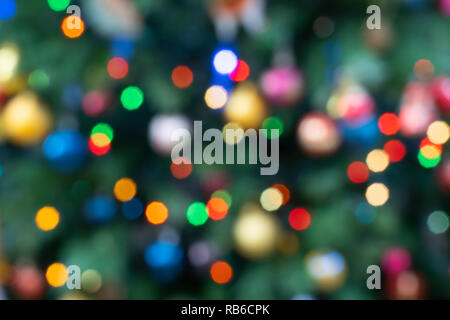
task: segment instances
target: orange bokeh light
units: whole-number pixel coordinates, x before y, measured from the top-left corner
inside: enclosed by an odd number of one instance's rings
[[[233,271],[231,267],[228,263],[222,261],[218,261],[213,264],[210,269],[210,274],[213,281],[219,284],[223,284],[227,283],[231,280],[233,273]]]
[[[84,32],[85,28],[84,21],[79,17],[71,15],[72,16],[67,16],[63,21],[61,27],[63,32],[65,36],[72,39],[80,37]]]
[[[168,210],[166,206],[161,202],[160,202],[154,201],[156,202],[151,202],[147,207],[145,213],[147,219],[151,224],[158,225],[163,223],[167,220],[168,216]]]
[[[228,213],[228,206],[224,199],[220,198],[211,198],[207,203],[207,212],[209,217],[213,220],[221,220],[225,218]]]
[[[186,66],[182,66],[180,65],[173,69],[171,77],[174,85],[179,88],[186,88],[190,86],[193,81],[193,74],[190,68]]]

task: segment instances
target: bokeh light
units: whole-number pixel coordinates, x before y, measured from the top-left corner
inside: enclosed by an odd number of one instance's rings
[[[385,170],[388,167],[389,163],[389,157],[387,153],[383,150],[379,149],[375,149],[368,154],[366,158],[366,163],[368,168],[373,172],[381,172]]]
[[[236,55],[233,51],[224,49],[225,50],[221,50],[216,53],[213,59],[213,64],[216,71],[221,74],[230,74],[235,70],[238,65],[238,59]]]
[[[54,11],[62,11],[66,10],[69,5],[71,1],[72,0],[47,0],[49,7]]]
[[[368,224],[372,222],[376,217],[376,208],[367,203],[363,202],[359,204],[358,205],[355,210],[355,216],[360,223],[364,224]]]
[[[122,211],[125,218],[131,220],[135,220],[139,218],[142,214],[144,210],[144,205],[142,201],[138,198],[136,198],[136,197],[132,199],[123,203],[122,206]]]
[[[274,211],[279,209],[283,203],[283,196],[279,189],[271,187],[262,192],[260,199],[261,206],[266,210],[269,211]]]
[[[225,218],[228,213],[228,209],[229,209],[227,202],[221,198],[212,198],[207,202],[206,206],[207,212],[210,219],[215,220],[221,220]]]
[[[11,19],[15,15],[17,8],[17,6],[15,0],[2,0],[0,3],[0,21],[3,20],[7,20]]]
[[[133,86],[129,86],[123,90],[120,99],[122,104],[124,108],[131,111],[140,108],[144,100],[144,95],[142,91],[139,87]]]
[[[63,21],[61,25],[61,28],[65,36],[71,39],[74,39],[79,37],[84,33],[85,27],[84,21],[79,17],[78,16],[70,15],[72,16],[67,16]]]
[[[389,198],[389,189],[382,183],[372,183],[367,189],[365,195],[368,203],[373,206],[376,207],[381,206],[385,204]]]
[[[102,285],[102,278],[98,271],[92,269],[88,269],[82,273],[81,278],[81,287],[85,292],[90,293],[95,293],[99,291],[101,289]]]
[[[430,231],[435,234],[442,234],[446,232],[449,228],[450,222],[449,218],[446,212],[440,210],[432,212],[428,217],[427,220],[427,225]]]
[[[168,216],[168,211],[167,207],[161,202],[155,201],[147,205],[145,213],[147,219],[150,223],[155,225],[159,225],[163,223],[167,220]]]
[[[129,69],[128,62],[124,59],[120,57],[113,57],[108,61],[107,68],[108,73],[112,79],[121,79],[125,77],[128,73]]]
[[[179,180],[184,179],[185,179],[191,175],[193,168],[193,166],[190,160],[184,157],[178,157],[172,162],[170,166],[170,170],[172,174],[172,176]]]
[[[386,142],[383,148],[387,155],[388,153],[389,161],[394,163],[400,161],[405,157],[406,153],[406,146],[399,140],[391,140],[387,142]]]
[[[190,86],[192,84],[193,80],[193,73],[189,67],[180,65],[174,68],[171,75],[171,78],[174,85],[179,88],[186,88]]]
[[[415,63],[414,68],[414,72],[416,76],[419,80],[423,80],[425,81],[429,80],[433,77],[435,69],[433,64],[432,64],[430,60],[424,59],[420,59]]]
[[[282,203],[282,205],[284,205],[289,201],[290,197],[290,192],[288,188],[285,185],[281,184],[276,184],[271,187],[276,189],[280,192],[281,192],[283,200]]]
[[[406,249],[399,247],[389,248],[385,253],[384,251],[381,261],[383,271],[390,276],[398,274],[410,268],[412,262],[410,253]]]
[[[289,223],[292,228],[298,231],[304,230],[308,228],[311,222],[311,217],[310,215],[305,209],[301,208],[297,208],[293,210],[292,210],[289,215]]]
[[[236,68],[230,75],[230,77],[233,81],[238,82],[246,81],[250,74],[250,69],[248,65],[245,61],[241,60],[239,60]]]
[[[400,122],[397,116],[393,113],[383,113],[385,114],[381,115],[378,121],[378,126],[381,132],[386,135],[393,135],[397,133],[399,131],[400,127]]]
[[[353,182],[356,183],[362,183],[366,182],[369,176],[369,171],[366,165],[362,162],[358,161],[354,161],[348,166],[347,171],[348,178]]]
[[[68,278],[68,273],[67,269],[65,265],[61,263],[56,262],[52,264],[47,268],[45,276],[49,285],[53,287],[59,287],[63,286],[66,282]]]
[[[223,199],[226,203],[229,209],[230,206],[231,208],[232,202],[232,197],[228,191],[224,190],[217,190],[211,194],[211,199],[214,198],[219,198]]]
[[[136,195],[137,189],[136,183],[131,179],[129,178],[121,178],[115,183],[114,188],[114,194],[117,200],[123,202],[131,200]]]
[[[245,134],[245,133],[242,127],[237,123],[233,122],[229,122],[223,127],[222,134],[224,140],[226,144],[231,145],[237,144],[244,138]]]
[[[97,133],[101,133],[107,136],[110,141],[112,141],[114,138],[114,131],[112,127],[109,124],[105,123],[97,123],[99,124],[95,125],[91,131],[91,136]]]
[[[223,284],[227,283],[231,280],[233,273],[231,266],[227,263],[222,261],[218,261],[213,264],[210,269],[210,274],[213,281],[219,284]]]
[[[228,98],[228,94],[226,90],[221,86],[217,85],[212,85],[214,86],[209,87],[206,92],[204,97],[206,105],[210,108],[213,109],[219,109],[223,107],[227,102]]]
[[[54,229],[59,223],[60,219],[60,215],[58,211],[53,207],[47,206],[42,208],[36,213],[35,220],[37,227],[43,231],[49,231]]]
[[[19,62],[20,56],[18,49],[15,45],[9,44],[0,46],[0,83],[8,81],[14,76],[17,66]]]
[[[427,136],[432,143],[437,144],[443,144],[447,142],[449,138],[450,134],[450,129],[447,123],[443,121],[436,121],[432,123],[431,123],[427,130]]]
[[[207,208],[205,204],[201,202],[194,202],[189,206],[187,210],[186,215],[188,222],[194,226],[200,226],[204,224],[208,219],[208,215]]]
[[[264,129],[268,131],[264,133],[268,139],[275,139],[279,138],[282,134],[284,130],[284,126],[283,123],[280,118],[276,117],[272,116],[274,117],[269,117],[264,120],[262,125],[262,129]],[[271,132],[273,131],[271,130],[278,130],[278,132],[276,131]]]

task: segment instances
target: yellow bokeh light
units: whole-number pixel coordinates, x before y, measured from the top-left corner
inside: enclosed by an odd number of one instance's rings
[[[223,107],[227,102],[228,98],[228,93],[222,86],[214,85],[207,89],[207,90],[204,97],[205,101],[205,102],[209,108],[214,109],[219,109]]]
[[[424,145],[420,150],[420,151],[425,158],[430,159],[434,159],[440,156],[440,151],[436,146],[432,145]]]
[[[261,205],[265,210],[270,211],[274,211],[279,209],[283,203],[283,196],[281,192],[278,189],[274,188],[269,188],[265,190],[264,190],[260,198]]]
[[[245,129],[252,128],[258,128],[266,117],[267,113],[267,106],[265,101],[260,94],[256,86],[250,83],[242,83],[235,88],[231,95],[224,112],[225,119],[228,121],[237,123]]]
[[[0,83],[8,81],[12,78],[15,72],[17,65],[19,61],[19,54],[18,49],[14,46],[9,44],[0,48]]]
[[[46,274],[46,278],[49,285],[55,287],[59,287],[65,284],[68,278],[68,272],[66,267],[64,264],[55,262],[47,268]]]
[[[108,146],[111,142],[111,141],[107,135],[103,133],[94,133],[91,137],[92,142],[95,146],[100,148]]]
[[[226,144],[233,145],[239,143],[244,137],[245,134],[243,128],[238,124],[234,122],[229,122],[223,127],[222,134],[224,140]]]
[[[383,150],[379,149],[375,149],[368,154],[366,158],[366,163],[369,169],[374,172],[381,172],[385,170],[388,167],[389,163],[389,157],[387,153]]]
[[[59,224],[60,218],[59,212],[53,207],[46,206],[46,207],[41,208],[37,213],[35,217],[35,221],[38,228],[44,231],[48,231],[52,230]]]
[[[94,293],[100,290],[100,289],[102,285],[102,278],[100,274],[95,270],[91,269],[89,269],[82,273],[81,278],[81,286],[83,290],[89,293]]]
[[[369,204],[376,207],[381,206],[385,204],[389,198],[389,190],[384,184],[380,183],[373,183],[367,188],[365,196]]]
[[[117,200],[124,202],[130,200],[136,195],[137,189],[136,183],[131,179],[129,178],[120,178],[116,183],[114,187],[114,194]]]
[[[429,125],[427,132],[427,135],[430,141],[436,144],[443,144],[447,142],[449,138],[450,134],[450,130],[448,125],[446,122],[442,121],[435,121]]]

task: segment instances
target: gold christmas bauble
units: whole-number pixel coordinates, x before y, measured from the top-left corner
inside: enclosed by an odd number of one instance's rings
[[[248,83],[243,83],[236,87],[236,88],[232,93],[228,102],[225,108],[224,115],[228,122],[235,122],[245,129],[252,128],[258,129],[265,118],[267,114],[267,107],[264,100],[258,91],[255,85]]]
[[[272,213],[268,213],[255,204],[248,204],[243,207],[235,224],[233,232],[234,240],[237,250],[243,257],[254,260],[263,258],[269,256],[277,247],[280,230],[279,222]]]
[[[46,107],[41,104],[37,96],[31,92],[24,92],[11,99],[4,108],[2,118],[3,130],[6,137],[11,142],[20,146],[29,146],[40,142],[50,130],[52,123],[52,118],[50,113]]]

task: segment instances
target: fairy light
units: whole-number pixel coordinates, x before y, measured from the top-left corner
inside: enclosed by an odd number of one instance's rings
[[[207,208],[205,204],[201,202],[194,202],[188,207],[186,215],[188,222],[194,226],[200,226],[204,224],[208,219],[208,215]]]
[[[238,65],[238,59],[236,55],[233,51],[224,49],[217,52],[214,57],[213,62],[214,67],[217,72],[224,75],[229,74],[230,74],[235,70]]]
[[[121,178],[115,183],[114,190],[114,194],[117,200],[123,202],[131,200],[136,195],[137,189],[136,183],[131,179],[129,178]]]
[[[393,135],[397,133],[399,131],[400,127],[400,122],[397,116],[393,113],[383,113],[385,114],[381,115],[378,121],[378,126],[381,132],[386,135]]]
[[[358,161],[354,161],[348,166],[347,171],[348,178],[354,183],[362,183],[366,182],[369,176],[369,171],[367,165],[362,162]]]
[[[70,4],[71,0],[47,0],[49,6],[51,10],[56,11],[64,11]]]
[[[430,231],[435,234],[442,234],[446,232],[449,228],[450,222],[448,215],[443,211],[438,210],[433,212],[428,216],[427,221],[427,225]]]
[[[193,80],[193,73],[190,68],[186,66],[181,65],[176,67],[175,67],[172,72],[171,77],[173,84],[177,87],[183,89],[188,87],[192,84]]]
[[[373,206],[376,207],[384,205],[388,200],[389,198],[389,189],[382,183],[372,183],[367,189],[365,195],[368,203]]]
[[[366,158],[366,163],[368,168],[373,172],[381,172],[385,170],[388,167],[389,163],[389,157],[387,153],[383,150],[379,149],[375,149],[368,154]]]
[[[282,205],[286,205],[290,198],[290,192],[288,188],[285,185],[281,184],[276,184],[271,187],[276,189],[282,194],[283,202],[282,200]]]
[[[139,87],[133,86],[129,86],[123,90],[120,99],[122,104],[124,108],[130,111],[140,108],[144,100],[144,95],[142,91]]]
[[[114,57],[109,60],[107,67],[108,74],[109,74],[111,78],[116,79],[120,79],[124,78],[128,74],[129,68],[128,64],[126,60],[120,57]]]
[[[72,16],[67,16],[63,21],[61,25],[61,28],[64,35],[68,38],[73,39],[78,38],[84,33],[85,27],[84,21],[79,17],[78,16],[70,15]]]
[[[295,208],[297,209],[292,210],[289,215],[289,223],[292,228],[298,231],[304,230],[308,228],[311,222],[311,217],[309,213],[304,209],[300,208]]]
[[[427,132],[427,136],[432,143],[437,144],[445,144],[449,139],[450,134],[450,130],[449,126],[446,122],[442,121],[436,121],[432,123],[428,126]]]
[[[210,274],[213,281],[219,284],[224,284],[228,283],[231,279],[233,275],[233,272],[231,267],[228,263],[221,261],[217,261],[211,266],[210,270]]]
[[[230,79],[236,82],[241,82],[247,80],[250,74],[250,69],[247,63],[243,60],[239,60],[236,69],[229,75],[230,77]]]
[[[221,198],[215,198],[213,197],[208,201],[206,206],[208,217],[213,220],[221,220],[225,218],[228,213],[228,209],[229,209],[227,202]]]
[[[274,211],[279,209],[283,203],[283,196],[281,192],[277,189],[272,187],[263,191],[260,197],[260,201],[261,205],[265,210],[270,211]]]
[[[147,207],[145,213],[147,219],[150,223],[155,225],[159,225],[163,223],[167,220],[168,216],[168,210],[166,206],[161,202],[154,201],[156,202],[151,202]]]
[[[45,276],[49,285],[53,287],[59,287],[63,286],[66,282],[68,277],[68,273],[67,269],[65,265],[61,263],[55,262],[48,267],[46,271],[46,275]]]
[[[47,206],[42,208],[36,213],[35,220],[37,227],[43,231],[49,231],[55,229],[58,224],[60,220],[60,216],[59,212],[53,207]]]
[[[226,90],[221,86],[217,85],[212,85],[214,86],[209,87],[206,92],[204,98],[206,104],[209,108],[214,109],[219,109],[223,107],[227,102],[228,98],[228,94]]]
[[[383,149],[388,155],[390,163],[391,162],[398,162],[402,160],[405,156],[406,154],[406,148],[404,144],[399,140],[391,140],[387,142],[386,142],[383,148]]]

